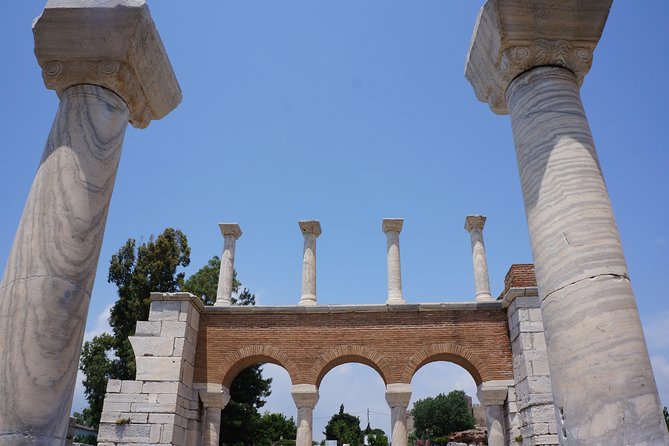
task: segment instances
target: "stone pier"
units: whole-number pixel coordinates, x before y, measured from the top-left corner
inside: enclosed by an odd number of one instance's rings
[[[237,223],[220,223],[219,227],[224,239],[224,248],[221,257],[219,276],[215,306],[227,306],[231,305],[232,294],[233,290],[234,272],[235,247],[237,239],[241,238],[242,232]]]
[[[620,241],[592,136],[580,97],[579,88],[592,63],[593,52],[603,30],[611,4],[610,0],[575,2],[488,0],[480,12],[467,61],[466,74],[480,100],[488,102],[495,113],[510,114],[541,303],[560,445],[668,445],[669,440],[661,411],[658,394]]]
[[[34,25],[35,51],[47,88],[56,90],[60,98],[59,107],[17,231],[0,287],[0,371],[0,445],[63,445],[65,441],[85,324],[111,197],[127,123],[142,129],[152,120],[162,118],[181,102],[181,92],[145,2],[114,0],[99,2],[72,0],[50,0]],[[81,26],[92,20],[96,20],[96,26]]]
[[[488,437],[488,446],[506,446],[505,434],[504,413],[503,407],[508,395],[508,389],[514,385],[514,380],[500,380],[498,381],[488,381],[484,382],[478,386],[477,396],[482,405],[485,406]]]
[[[386,400],[391,411],[391,441],[393,446],[407,446],[408,442],[407,421],[407,410],[411,397],[411,384],[399,383],[395,383],[386,385]]]
[[[295,403],[297,410],[297,423],[296,446],[311,446],[313,441],[313,410],[314,410],[319,398],[318,388],[314,385],[306,384],[298,384],[292,386],[291,394]]]
[[[386,234],[387,244],[387,253],[388,295],[386,303],[390,305],[401,304],[405,303],[403,296],[402,286],[400,254],[399,235],[403,226],[403,219],[387,218],[382,221],[382,231]]]

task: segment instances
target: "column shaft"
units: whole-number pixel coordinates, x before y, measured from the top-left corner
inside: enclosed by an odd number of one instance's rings
[[[298,407],[297,418],[297,427],[296,446],[312,446],[313,436],[312,428],[313,422],[313,407]]]
[[[78,85],[65,90],[28,198],[7,264],[0,290],[0,389],[3,401],[0,405],[0,445],[36,444],[41,445],[63,444],[65,440],[88,308],[106,222],[109,204],[120,158],[123,138],[129,119],[129,111],[122,99],[110,91],[93,85]]]
[[[390,231],[386,233],[387,237],[387,258],[388,280],[388,303],[403,303],[403,298],[401,272],[400,252],[399,243],[399,232],[395,231]]]
[[[503,409],[501,405],[488,405],[484,408],[486,409],[486,421],[488,433],[488,446],[505,446],[505,437],[504,426]]]
[[[471,244],[474,269],[476,297],[478,299],[492,299],[490,288],[487,262],[483,238],[482,230],[475,230],[471,232]]]
[[[391,437],[393,446],[407,446],[408,441],[407,434],[407,406],[399,406],[397,407],[391,407],[391,423],[392,435]]]
[[[236,241],[233,237],[227,236],[224,239],[224,248],[221,259],[221,270],[219,276],[217,299],[216,301],[218,305],[230,305],[233,288],[234,266],[235,247]]]
[[[303,261],[302,268],[302,284],[300,304],[316,304],[316,240],[317,236],[313,233],[305,233],[304,236]]]
[[[512,125],[542,309],[561,445],[598,445],[621,444],[630,445],[669,444],[661,415],[658,394],[621,245],[590,129],[583,109],[576,79],[569,70],[553,67],[539,67],[526,72],[513,81],[507,91],[507,100],[512,119]]]
[[[219,439],[221,424],[221,413],[222,409],[217,407],[207,407],[205,410],[205,423],[203,431],[203,446],[219,446]]]

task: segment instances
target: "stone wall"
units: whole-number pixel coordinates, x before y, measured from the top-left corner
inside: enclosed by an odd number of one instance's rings
[[[138,321],[135,336],[129,338],[136,356],[137,372],[136,380],[109,380],[98,436],[99,446],[144,445],[152,444],[163,445],[200,445],[202,412],[196,391],[192,388],[194,361],[200,317],[203,307],[198,298],[186,293],[165,294],[155,293],[150,296],[152,300],[149,321]]]

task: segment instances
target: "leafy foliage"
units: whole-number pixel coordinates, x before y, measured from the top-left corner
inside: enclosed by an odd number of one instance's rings
[[[376,428],[377,429],[372,429],[368,432],[365,433],[368,437],[369,446],[388,446],[389,444],[388,438],[383,430]]]
[[[256,445],[260,446],[281,445],[290,446],[295,444],[297,428],[293,418],[286,418],[284,414],[266,412],[260,419],[256,435]]]
[[[97,438],[93,435],[77,435],[73,437],[73,442],[78,443],[90,445],[97,445]]]
[[[467,405],[464,391],[460,390],[453,390],[448,395],[440,394],[433,398],[430,397],[416,401],[411,411],[414,421],[414,425],[417,437],[423,439],[435,439],[438,437],[445,437],[452,433],[473,428],[475,424],[474,418]]]
[[[184,283],[181,289],[197,296],[203,301],[204,305],[213,305],[216,301],[217,289],[220,267],[220,257],[214,256],[207,264],[187,279]],[[232,287],[233,295],[231,300],[233,305],[255,305],[255,295],[245,288],[239,294],[239,289],[241,284],[237,279],[236,271],[233,271],[233,283]]]
[[[361,430],[359,417],[344,412],[344,405],[342,404],[338,413],[332,416],[325,428],[324,434],[328,440],[337,440],[338,446],[342,446],[344,444],[349,444],[352,446],[360,446],[363,442],[363,435]]]
[[[669,412],[666,406],[664,407],[663,408],[663,413],[666,425],[669,430]]]

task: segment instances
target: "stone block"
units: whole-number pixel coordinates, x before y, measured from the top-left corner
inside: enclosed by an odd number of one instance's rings
[[[167,382],[160,381],[156,382],[152,381],[147,381],[149,382],[144,382],[142,390],[143,393],[153,393],[157,394],[168,393],[177,393],[179,389],[179,382],[175,381]]]
[[[161,439],[161,435],[163,426],[160,424],[155,424],[151,425],[150,437],[150,441],[153,443],[157,443],[162,440]]]
[[[534,360],[536,361],[531,361],[532,369],[533,374],[539,376],[549,376],[550,374],[549,366],[547,361],[541,360]]]
[[[150,308],[149,321],[164,321],[168,320],[173,321],[179,321],[182,313],[182,305],[186,302],[172,301],[153,301]]]
[[[111,379],[107,382],[106,393],[119,393],[121,390],[121,380]]]
[[[100,423],[110,423],[115,424],[117,420],[122,419],[130,419],[130,423],[137,424],[147,423],[148,417],[148,413],[118,412],[103,412],[101,418]]]
[[[134,353],[136,357],[146,356],[161,357],[172,356],[174,349],[174,338],[161,336],[159,337],[149,337],[129,336],[129,340],[133,348]]]
[[[98,433],[98,438],[103,441],[108,441],[124,443],[151,443],[150,437],[151,429],[151,425],[133,424],[123,424],[119,425],[115,424],[101,424]]]
[[[162,328],[162,321],[138,321],[136,327],[135,336],[160,336]]]
[[[112,402],[108,400],[108,397],[113,396],[108,394],[105,398],[103,405],[103,412],[130,412],[131,408],[131,402]],[[118,395],[117,393],[113,395]]]
[[[179,381],[181,376],[181,358],[165,357],[138,357],[136,360],[136,376],[138,380],[155,381]]]
[[[146,403],[132,403],[131,411],[136,412],[145,412],[150,414],[153,413],[168,413],[168,414],[177,412],[177,406],[174,404],[168,404]]]
[[[123,380],[121,384],[121,393],[128,394],[138,394],[142,392],[143,381],[133,380]]]
[[[162,324],[161,336],[170,337],[186,337],[188,327],[186,322],[176,321],[163,321]]]
[[[148,422],[152,424],[159,424],[170,425],[176,423],[176,414],[153,413],[148,415]]]
[[[149,396],[145,394],[120,394],[110,394],[105,396],[105,403],[122,403],[145,402],[149,402]]]

